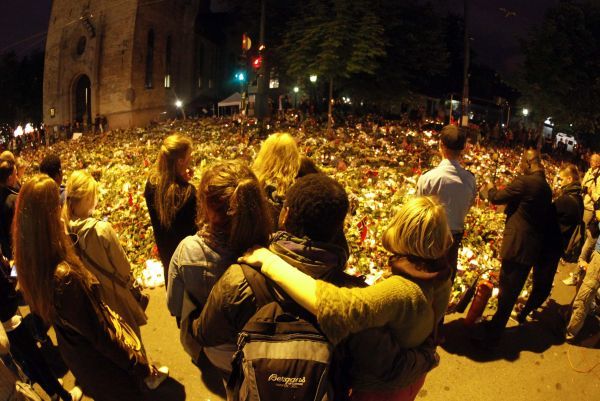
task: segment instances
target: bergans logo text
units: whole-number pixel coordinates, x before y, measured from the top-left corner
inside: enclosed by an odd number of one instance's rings
[[[273,372],[268,378],[268,382],[275,382],[277,386],[287,387],[291,387],[295,388],[302,387],[306,381],[306,377],[287,377],[279,376]]]

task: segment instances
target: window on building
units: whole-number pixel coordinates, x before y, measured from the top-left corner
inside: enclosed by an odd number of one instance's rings
[[[165,66],[165,70],[164,87],[167,88],[171,88],[172,60],[172,37],[169,35],[166,42]]]
[[[202,88],[203,84],[203,80],[202,78],[204,74],[204,47],[201,39],[197,36],[196,40],[194,64],[195,75],[197,79],[198,84],[198,88]]]
[[[154,49],[155,37],[154,30],[150,29],[148,33],[147,40],[146,62],[145,71],[145,87],[149,89],[153,87],[153,69],[154,53]]]

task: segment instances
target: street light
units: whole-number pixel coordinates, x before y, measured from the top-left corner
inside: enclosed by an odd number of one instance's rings
[[[299,87],[297,86],[296,85],[293,89],[294,95],[294,107],[296,110],[297,106],[297,95],[299,91]]]
[[[181,110],[184,121],[186,118],[185,109],[183,107],[183,102],[181,100],[177,99],[175,103],[175,106],[179,109]]]
[[[313,98],[314,96],[314,100],[311,100],[312,105],[311,106],[313,111],[316,111],[317,97],[316,83],[318,78],[319,77],[315,74],[311,74],[309,77],[310,82],[313,84],[311,89],[312,95]]]
[[[524,117],[528,116],[529,112],[530,111],[526,108],[523,108],[522,112]]]

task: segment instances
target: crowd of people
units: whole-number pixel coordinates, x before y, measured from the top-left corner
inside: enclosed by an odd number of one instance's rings
[[[572,277],[580,287],[564,328],[567,341],[576,341],[598,287],[600,265],[597,210],[600,206],[600,155],[592,155],[590,168],[581,182],[577,166],[563,164],[554,180],[560,191],[554,195],[539,150],[528,148],[520,158],[518,176],[501,189],[496,182],[479,182],[464,166],[469,150],[466,132],[455,126],[447,126],[432,140],[440,156],[436,167],[416,177],[416,191],[401,205],[384,205],[394,211],[379,240],[387,258],[368,261],[387,273],[373,284],[346,272],[351,253],[345,222],[355,206],[345,187],[318,167],[324,161],[309,158],[289,133],[275,133],[264,140],[251,163],[239,158],[210,160],[196,186],[194,182],[194,141],[180,132],[163,139],[142,191],[159,257],[164,269],[168,309],[179,326],[182,346],[195,363],[205,356],[222,375],[231,399],[247,400],[259,393],[262,399],[415,400],[428,372],[440,363],[435,347],[444,340],[443,317],[447,310],[458,271],[459,250],[465,234],[468,213],[479,198],[505,207],[506,221],[500,255],[498,310],[489,322],[483,321],[474,335],[475,346],[491,347],[497,344],[511,314],[519,324],[524,324],[549,296],[557,266],[567,251],[578,253],[579,269]],[[137,400],[160,385],[170,373],[166,366],[155,366],[142,343],[140,327],[147,323],[144,295],[137,286],[127,253],[110,222],[92,217],[100,199],[98,183],[91,172],[81,169],[71,172],[64,187],[60,156],[49,154],[39,164],[39,173],[25,178],[16,157],[5,151],[0,158],[0,185],[2,266],[2,325],[9,342],[3,346],[32,381],[37,382],[52,399],[77,400],[85,393],[96,400]],[[62,357],[76,379],[77,387],[67,392],[40,354],[36,342],[49,341],[48,329],[53,326]],[[513,308],[529,274],[533,269],[533,288],[525,306]],[[24,319],[17,310],[21,299],[32,311]],[[293,340],[299,349],[286,358],[280,357]],[[401,147],[414,154],[416,150],[405,137]],[[284,359],[299,360],[294,369],[280,362]],[[346,162],[339,159],[335,168],[343,174]],[[292,336],[308,333],[301,341]],[[259,361],[266,361],[271,373]]]

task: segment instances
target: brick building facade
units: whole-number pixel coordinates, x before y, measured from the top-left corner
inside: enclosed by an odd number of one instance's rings
[[[235,62],[234,46],[221,29],[227,22],[227,14],[215,14],[210,11],[210,0],[53,0],[46,46],[44,81],[44,122],[48,125],[60,125],[79,120],[84,126],[92,123],[96,115],[105,116],[111,129],[146,125],[151,121],[161,120],[176,113],[175,100],[180,99],[186,104],[195,101],[213,101],[229,92],[227,77],[232,74]]]

